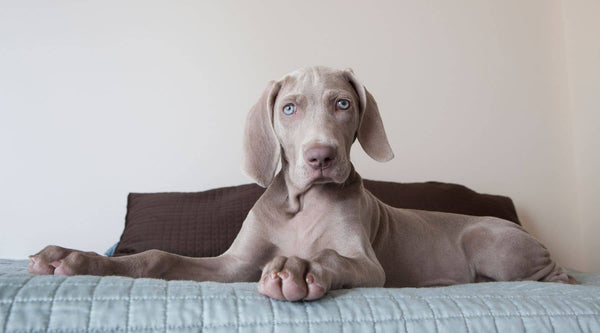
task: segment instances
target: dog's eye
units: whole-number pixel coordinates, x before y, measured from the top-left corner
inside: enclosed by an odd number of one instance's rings
[[[345,99],[342,99],[338,100],[336,105],[338,109],[343,110],[347,110],[350,106],[350,101],[349,101]]]
[[[294,114],[296,110],[296,106],[293,104],[291,103],[284,106],[283,111],[284,114],[289,116]]]

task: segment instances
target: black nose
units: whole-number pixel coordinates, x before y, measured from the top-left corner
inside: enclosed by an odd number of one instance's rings
[[[336,150],[334,147],[323,145],[317,145],[312,146],[304,152],[304,156],[305,162],[309,165],[314,169],[322,169],[330,167],[333,163],[335,159],[336,154]]]

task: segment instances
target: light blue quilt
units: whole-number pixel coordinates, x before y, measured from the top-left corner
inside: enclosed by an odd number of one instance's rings
[[[209,282],[171,281],[117,277],[77,276],[73,277],[33,276],[26,272],[26,261],[0,260],[0,332],[82,332],[86,331],[179,332],[401,332],[600,332],[600,274],[574,274],[583,283],[577,286],[534,282],[505,282],[470,284],[439,288],[403,289],[365,288],[332,291],[319,301],[294,303],[274,301],[258,294],[255,283],[226,284]]]

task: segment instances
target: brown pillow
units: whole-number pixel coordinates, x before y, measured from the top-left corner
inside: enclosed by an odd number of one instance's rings
[[[158,249],[187,256],[200,257],[209,257],[221,254],[230,246],[238,232],[245,217],[264,189],[254,183],[237,186],[221,188],[195,193],[129,193],[125,228],[114,254],[116,256],[138,253],[151,249]],[[365,187],[381,200],[394,207],[447,212],[481,216],[496,216],[520,224],[512,201],[508,197],[476,193],[465,186],[435,182],[421,183],[399,183],[364,180]]]

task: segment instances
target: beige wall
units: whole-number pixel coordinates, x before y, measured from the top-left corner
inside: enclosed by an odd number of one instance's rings
[[[578,207],[579,219],[584,247],[583,255],[586,260],[584,264],[586,268],[600,271],[600,214],[597,210],[600,206],[600,177],[597,173],[600,169],[600,22],[600,1],[590,0],[580,0],[576,1],[563,1],[568,71],[569,78],[570,107],[574,120],[573,125]]]
[[[0,244],[0,257],[22,257],[48,243],[101,251],[117,240],[122,228],[128,191],[192,191],[250,181],[240,173],[241,132],[246,111],[255,102],[267,81],[299,67],[317,64],[353,68],[377,99],[397,158],[384,165],[370,160],[357,146],[352,155],[358,170],[367,178],[409,182],[433,180],[462,183],[478,191],[511,195],[526,228],[546,244],[560,263],[572,268],[600,270],[600,263],[594,257],[589,232],[598,230],[598,215],[592,211],[599,180],[591,165],[599,159],[590,151],[597,136],[590,127],[599,103],[587,85],[586,67],[599,58],[588,55],[588,41],[594,34],[576,23],[591,5],[564,5],[557,1],[438,1],[363,2],[331,1],[206,1],[0,2],[0,146],[2,150],[0,212],[3,234]]]

